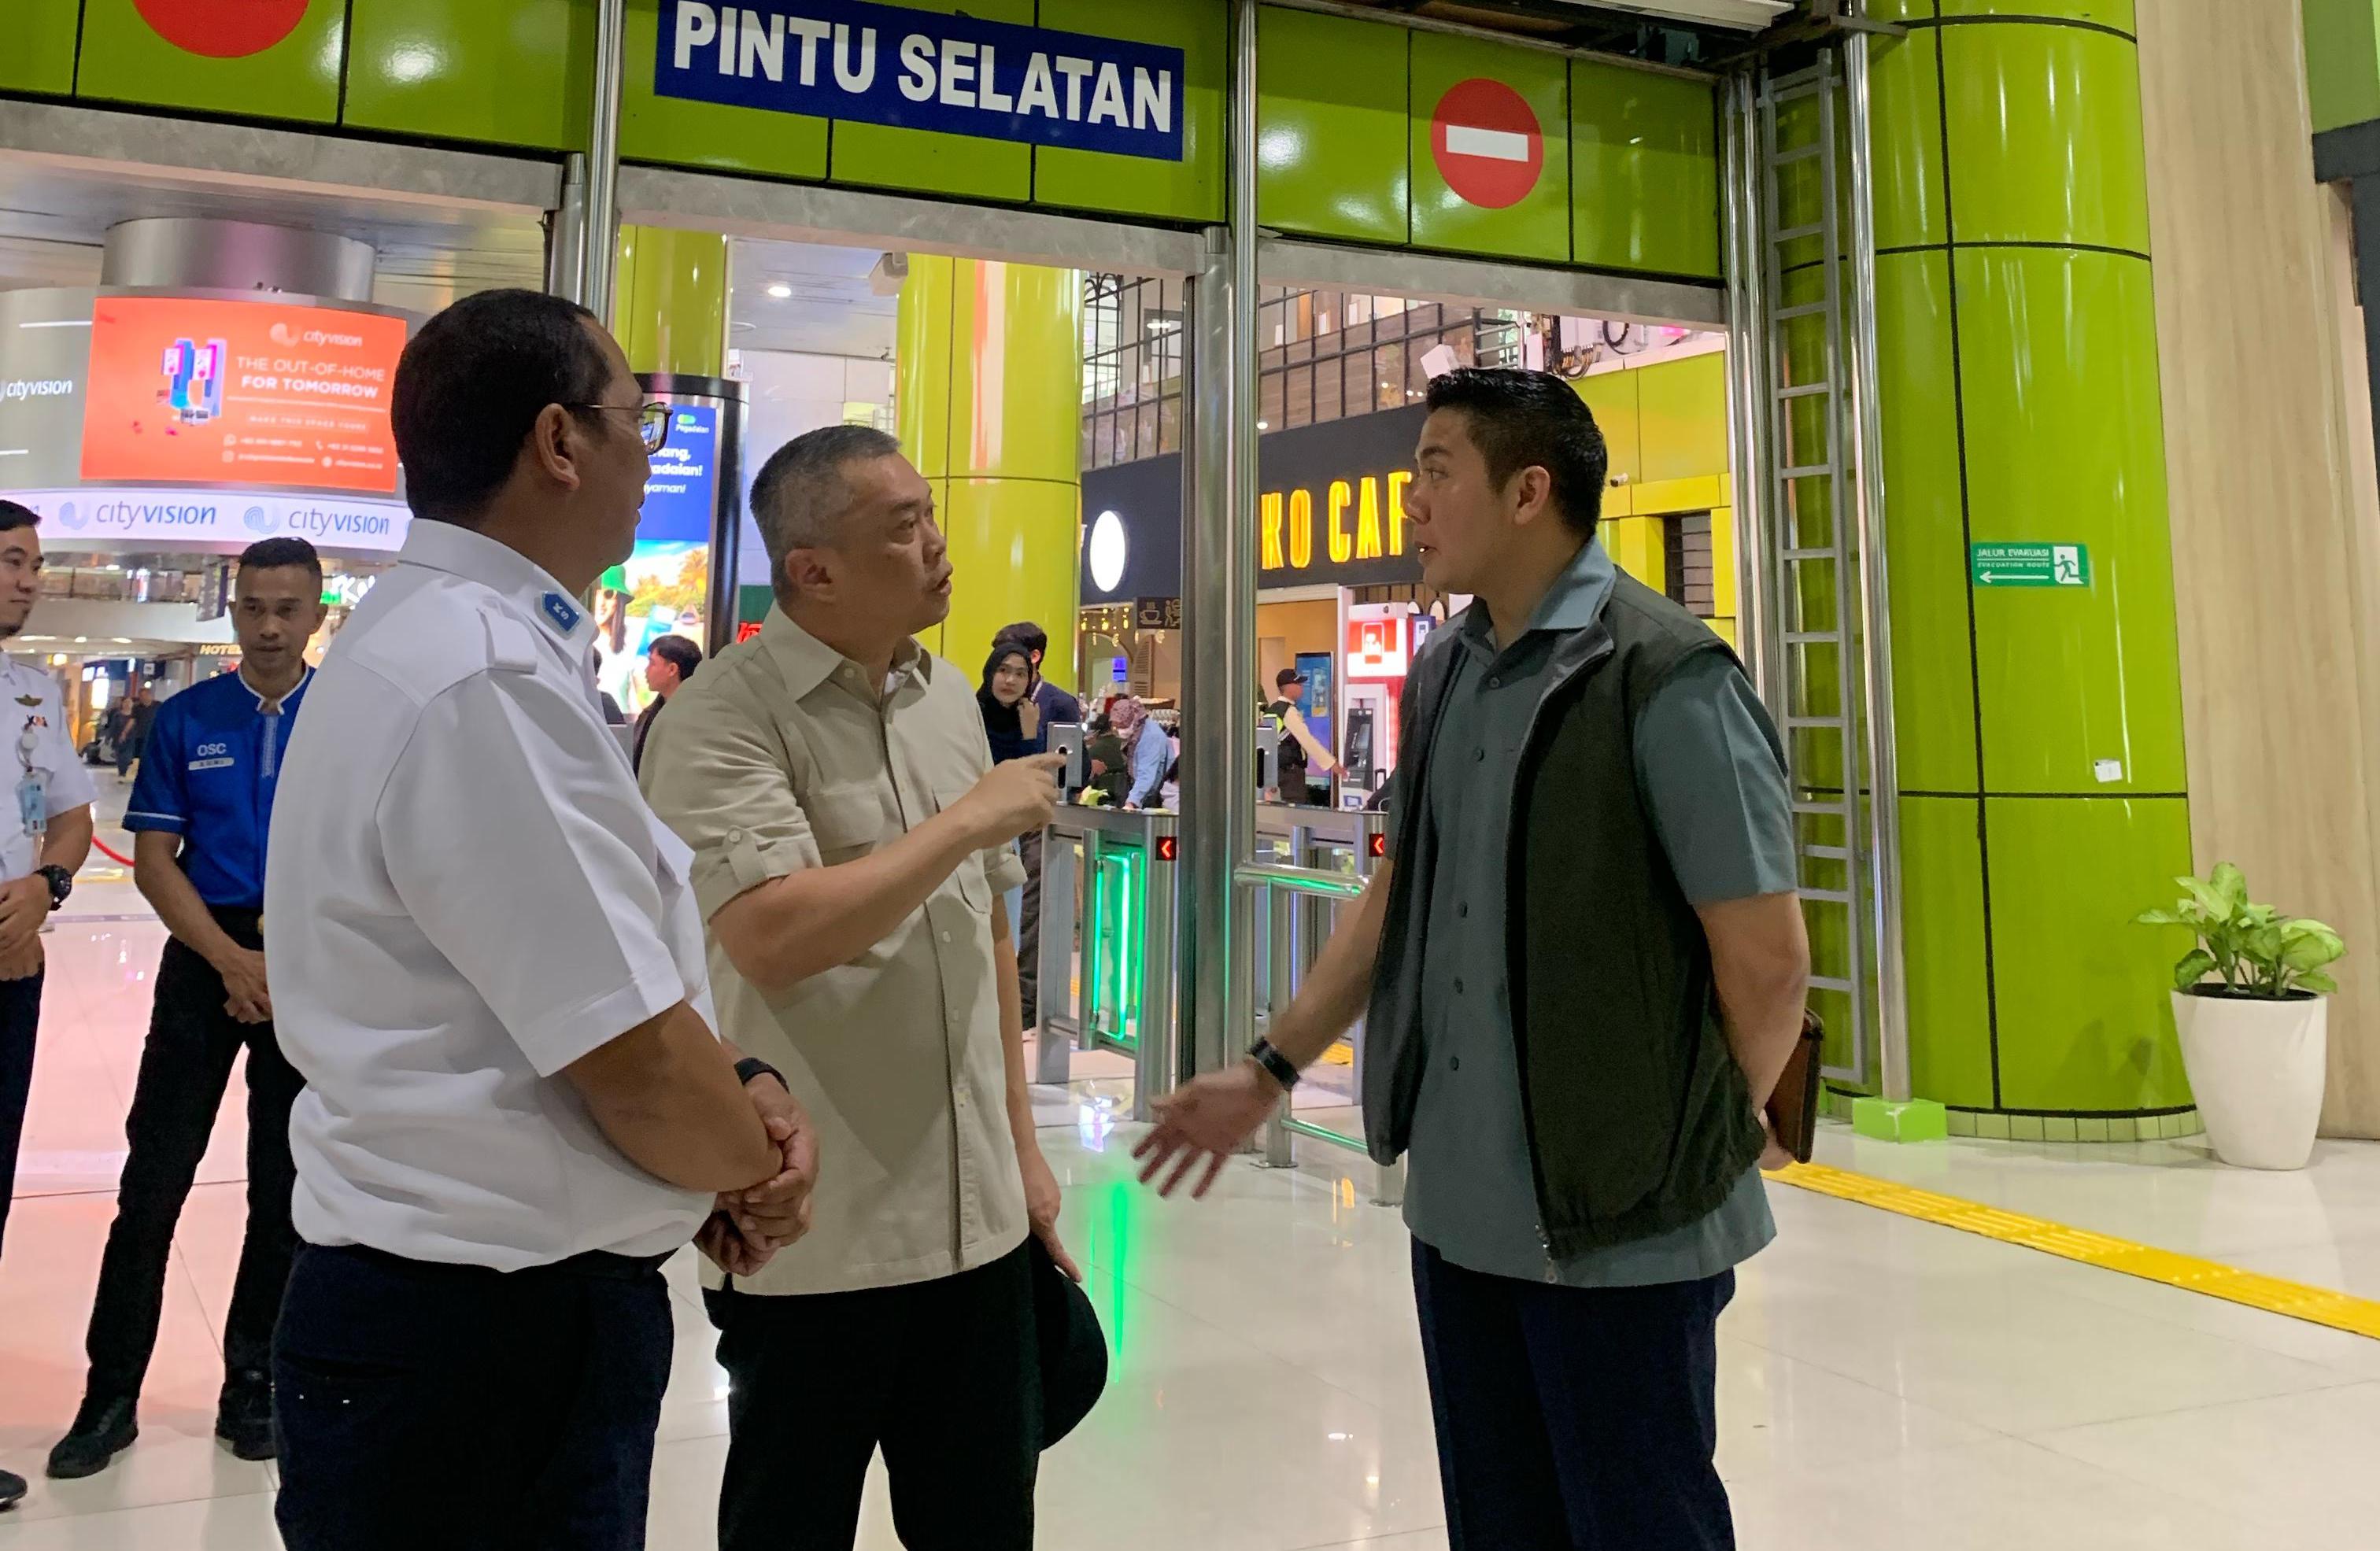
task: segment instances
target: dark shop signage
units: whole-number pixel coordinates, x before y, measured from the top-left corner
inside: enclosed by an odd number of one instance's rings
[[[662,0],[653,86],[657,95],[763,110],[1179,162],[1184,158],[1184,52],[1175,48],[849,0],[782,0],[758,7],[711,4],[705,0]]]
[[[1254,517],[1261,588],[1325,584],[1347,587],[1411,584],[1421,579],[1403,516],[1403,502],[1427,408],[1415,406],[1260,435],[1258,505]],[[1086,606],[1124,599],[1178,595],[1182,575],[1181,470],[1178,454],[1086,472],[1082,487],[1085,532],[1107,512],[1115,512],[1125,536],[1124,558],[1111,588],[1103,588],[1085,557],[1080,593]]]

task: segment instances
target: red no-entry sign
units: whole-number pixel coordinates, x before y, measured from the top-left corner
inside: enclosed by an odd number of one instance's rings
[[[1434,162],[1450,188],[1465,201],[1486,209],[1502,209],[1518,203],[1535,189],[1543,173],[1545,153],[1543,131],[1534,110],[1519,92],[1501,80],[1475,77],[1455,84],[1440,99],[1431,119]]]
[[[179,49],[207,57],[232,58],[252,55],[285,40],[305,17],[309,0],[134,0],[136,10],[161,37]]]

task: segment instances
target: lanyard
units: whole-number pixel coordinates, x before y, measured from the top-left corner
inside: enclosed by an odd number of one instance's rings
[[[18,703],[28,709],[16,745],[21,775],[17,788],[20,820],[25,836],[38,840],[45,835],[48,820],[47,793],[48,772],[36,768],[33,756],[39,746],[43,721],[39,695],[18,695]]]

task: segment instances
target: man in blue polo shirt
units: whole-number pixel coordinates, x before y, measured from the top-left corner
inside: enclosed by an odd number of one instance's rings
[[[172,1237],[240,1049],[248,1054],[248,1226],[224,1339],[226,1373],[215,1431],[237,1457],[255,1460],[274,1456],[270,1348],[294,1248],[289,1111],[303,1084],[276,1044],[261,928],[268,827],[281,760],[311,673],[304,649],[323,621],[322,563],[304,539],[276,538],[251,546],[238,562],[232,619],[241,655],[239,671],[191,686],[159,709],[125,820],[135,835],[135,880],[171,933],[158,971],[152,1020],[128,1122],[128,1147],[86,1344],[91,1365],[81,1409],[47,1461],[52,1478],[85,1477],[102,1469],[137,1436],[137,1400],[156,1340]]]

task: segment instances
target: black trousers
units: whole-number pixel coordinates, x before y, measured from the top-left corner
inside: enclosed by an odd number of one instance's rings
[[[1456,1266],[1416,1240],[1413,1269],[1452,1551],[1730,1551],[1735,1545],[1727,1494],[1716,1470],[1716,1322],[1734,1291],[1732,1271],[1703,1281],[1641,1288],[1580,1290],[1486,1275]]]
[[[40,973],[21,980],[0,982],[0,1247],[5,1247],[5,1235],[33,1069],[44,975]]]
[[[276,1412],[282,1441],[276,1521],[290,1551],[643,1551],[655,1435],[671,1364],[673,1334],[668,1293],[657,1263],[598,1254],[516,1273],[404,1259],[369,1249],[301,1246],[287,1291],[275,1351]]]
[[[1020,915],[1015,940],[1024,1027],[1029,1031],[1038,1025],[1038,991],[1044,831],[1035,830],[1020,838],[1020,856],[1026,874],[1020,899]]]
[[[908,1551],[1022,1551],[1032,1545],[1039,1442],[1039,1375],[1030,1260],[1025,1246],[995,1262],[959,1275],[901,1287],[841,1293],[770,1297],[733,1291],[705,1293],[713,1322],[722,1330],[718,1358],[730,1375],[730,1445],[720,1507],[720,1551],[849,1551],[856,1540],[865,1473],[876,1450],[883,1449],[896,1529]]]
[[[226,986],[212,965],[178,939],[169,939],[161,958],[148,1033],[127,1123],[128,1150],[87,1338],[90,1394],[111,1398],[139,1394],[156,1342],[174,1232],[206,1147],[238,1051],[248,1049],[247,1230],[224,1334],[226,1375],[263,1375],[271,1369],[272,1340],[295,1243],[290,1219],[294,1178],[288,1134],[290,1109],[304,1082],[280,1050],[272,1025],[241,1023],[225,1011]],[[256,911],[216,911],[216,921],[244,948],[261,945]]]

